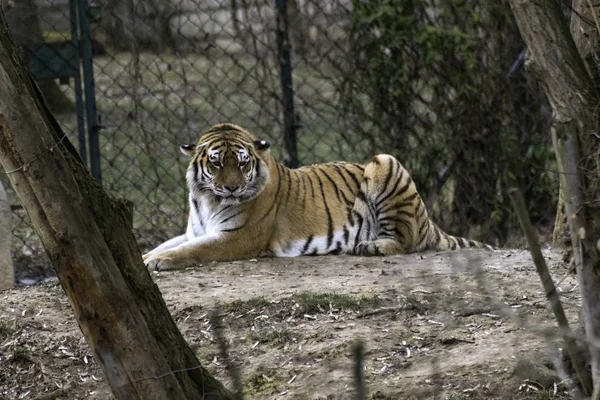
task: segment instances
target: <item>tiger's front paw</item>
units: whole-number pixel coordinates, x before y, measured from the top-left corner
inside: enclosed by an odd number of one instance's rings
[[[367,256],[382,256],[383,254],[377,243],[374,241],[362,241],[355,246],[354,252],[356,255]]]
[[[145,255],[144,259],[144,263],[150,271],[164,271],[178,269],[182,268],[186,266],[185,264],[178,261],[177,258],[172,255],[168,254],[168,251],[163,253],[152,255]]]

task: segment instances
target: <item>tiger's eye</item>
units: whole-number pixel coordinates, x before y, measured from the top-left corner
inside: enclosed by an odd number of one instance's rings
[[[221,162],[217,160],[212,160],[214,161],[211,161],[212,166],[219,169],[222,167],[222,163]]]
[[[241,168],[245,167],[248,163],[248,161],[240,161],[239,163],[239,167]]]

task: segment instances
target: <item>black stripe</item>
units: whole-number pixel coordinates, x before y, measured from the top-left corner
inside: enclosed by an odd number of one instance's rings
[[[358,186],[356,190],[352,189],[352,188],[347,179],[344,173],[345,170],[348,174],[352,174],[346,169],[342,168],[338,165],[333,164],[333,166],[341,177],[349,191],[353,194],[356,193],[354,192],[360,188]]]
[[[320,178],[318,174],[315,172],[320,188],[322,196],[323,203],[327,216],[328,222],[327,245],[327,250],[331,246],[333,239],[333,230],[334,230],[332,217],[327,201],[325,194],[323,183]]]
[[[364,202],[364,203],[368,203],[367,202],[364,192],[362,190],[359,190],[358,194],[357,192],[357,199],[358,199]]]
[[[243,210],[242,208],[241,210],[228,217],[221,221],[220,220],[220,224],[223,224],[232,219],[245,212],[244,208]]]
[[[419,227],[418,231],[419,235],[419,239],[420,238],[425,234],[424,230],[425,231],[426,226],[428,226],[428,220],[426,219],[422,219],[422,222]]]
[[[411,186],[412,180],[410,176],[408,176],[407,179],[407,181],[404,187],[403,186],[401,190],[400,188],[400,192],[396,195],[398,196],[402,196],[409,188]]]
[[[305,210],[306,206],[306,204],[307,192],[305,179],[306,175],[302,173],[301,172],[300,179],[302,183],[302,209]]]
[[[259,179],[259,178],[261,175],[261,170],[260,163],[258,160],[252,159],[252,163],[254,164],[252,167],[251,172],[253,170],[255,171],[255,175],[253,179],[254,181]],[[250,171],[250,177],[252,174]]]
[[[468,243],[464,238],[460,237],[461,238],[457,238],[460,243],[460,247],[464,248],[468,247]]]
[[[212,215],[210,219],[212,220],[217,217],[225,211],[231,208],[233,206],[231,205],[226,205],[220,210],[216,213]]]
[[[346,169],[349,173],[350,176],[356,185],[358,190],[360,187],[360,183],[358,179],[356,178],[355,174],[350,171],[347,169]],[[361,169],[361,173],[365,174],[364,173],[364,170]]]
[[[409,211],[405,211],[405,210],[401,208],[402,209],[397,210],[397,214],[406,216],[413,220],[415,216],[414,215],[413,213]]]
[[[436,245],[440,243],[441,237],[440,229],[438,227],[434,225],[434,227],[435,241]]]
[[[210,179],[210,175],[204,165],[201,165],[202,176],[207,180]]]
[[[381,165],[381,163],[377,158],[377,156],[373,157],[372,161],[370,161],[377,165]]]
[[[307,240],[301,251],[301,255],[303,255],[307,252],[309,247],[313,240],[313,235],[310,235]]]
[[[345,224],[343,227],[343,232],[344,244],[346,245],[348,244],[349,236],[349,231],[346,226]]]
[[[469,240],[468,242],[471,247],[480,247],[476,244],[478,243],[473,240]]]
[[[392,164],[388,170],[388,174],[387,172],[386,178],[383,185],[383,189],[380,194],[380,195],[384,194],[386,190],[390,183],[395,168],[394,168],[396,164],[394,163],[392,163]]]
[[[327,253],[327,255],[339,255],[341,252],[341,242],[336,242],[336,246],[335,249],[332,250]]]
[[[199,165],[198,167],[198,162],[193,162],[194,182],[198,179],[198,171]]]
[[[347,220],[350,224],[351,228],[352,227],[354,226],[354,222],[352,217],[352,213],[353,209],[352,207],[347,207]]]
[[[271,213],[278,203],[274,200],[268,211],[260,218],[256,224],[257,225],[259,224]],[[281,187],[281,181],[279,173],[279,169],[277,169],[278,175],[276,179],[275,179],[278,184],[276,193],[274,198],[276,199],[278,198]]]
[[[405,235],[397,228],[399,227],[395,227],[392,229],[386,230],[384,231],[386,235],[384,236],[391,236],[395,237],[400,243],[400,240],[406,239]],[[390,235],[390,233],[393,233],[393,235]]]
[[[310,176],[310,172],[314,172],[312,170],[308,170],[306,176],[309,182],[309,186],[311,190],[311,198],[315,199],[315,193],[314,184]]]
[[[457,245],[456,241],[452,240],[451,239],[449,236],[450,235],[446,235],[447,240],[451,243],[451,250],[455,250],[457,249]]]
[[[360,235],[362,227],[362,226],[364,219],[359,213],[353,210],[353,214],[357,219],[357,230],[354,242],[354,243],[356,246],[359,242]]]
[[[402,181],[403,175],[403,170],[401,170],[400,175],[396,180],[392,189],[382,198],[378,198],[381,196],[385,193],[385,188],[384,189],[377,198],[376,207],[379,208],[382,203],[387,200],[392,196],[396,195],[397,196],[401,195],[405,190],[403,186],[402,191],[400,194],[396,194],[398,190],[398,188]],[[389,181],[386,181],[385,187],[388,187]],[[409,182],[408,181],[407,184],[407,188],[409,184]]]
[[[321,169],[322,174],[327,178],[335,190],[336,196],[339,202],[342,203],[341,192],[339,188],[338,189],[338,184],[330,177],[324,169]],[[348,203],[347,199],[345,199],[345,202]]]
[[[405,199],[402,201],[409,202],[413,200],[418,196],[419,196],[418,192],[415,190],[414,192]]]
[[[219,230],[222,232],[232,232],[237,231],[245,227],[247,222],[247,220],[245,223],[237,227],[228,229],[223,229]]]

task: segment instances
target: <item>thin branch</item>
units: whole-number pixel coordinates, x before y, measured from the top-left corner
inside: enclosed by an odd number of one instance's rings
[[[521,225],[523,231],[526,237],[531,255],[545,292],[547,298],[560,328],[564,331],[570,331],[570,327],[551,276],[542,253],[524,201],[519,189],[512,188],[509,193],[512,203]],[[563,338],[565,345],[585,394],[590,394],[593,390],[593,385],[589,374],[585,367],[585,363],[576,342],[569,335],[564,335]]]

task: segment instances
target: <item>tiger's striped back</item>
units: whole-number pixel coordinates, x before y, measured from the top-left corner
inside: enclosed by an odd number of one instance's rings
[[[341,162],[313,165],[294,170],[279,166],[276,171],[282,183],[279,194],[282,203],[277,222],[277,231],[286,233],[274,239],[271,248],[272,255],[283,256],[352,253],[369,255],[405,253],[430,249],[440,250],[476,247],[492,248],[475,241],[448,235],[430,220],[424,204],[408,172],[394,157],[379,154],[366,166]]]

